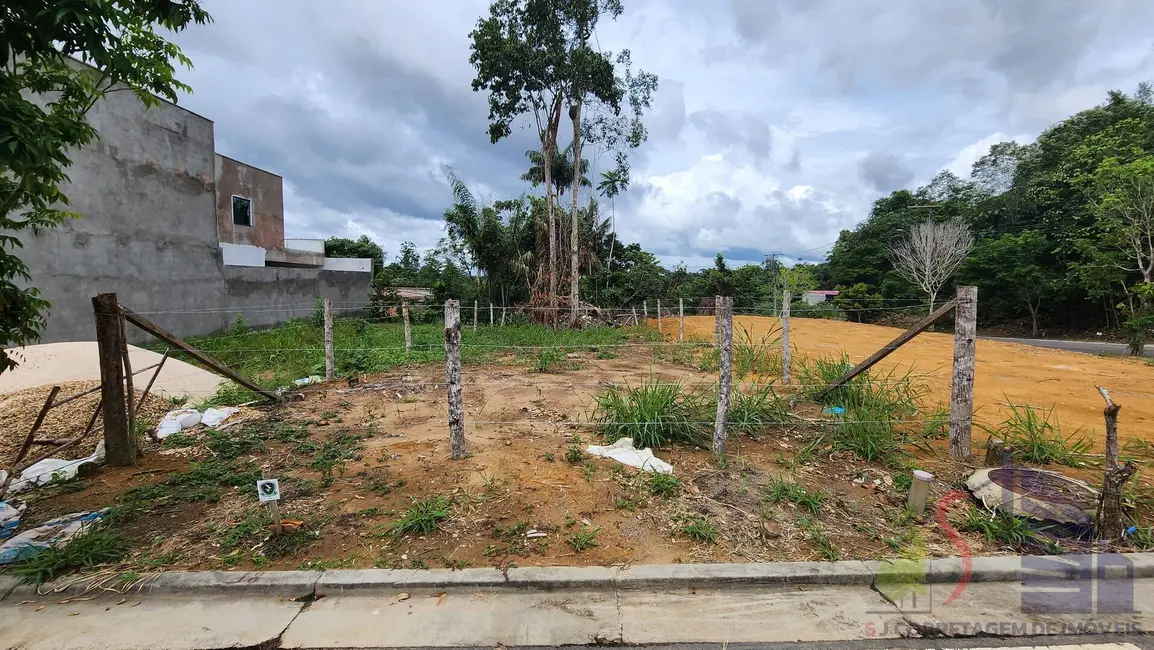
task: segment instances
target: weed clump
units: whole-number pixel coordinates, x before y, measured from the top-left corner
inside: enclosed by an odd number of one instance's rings
[[[1076,467],[1085,465],[1085,457],[1091,448],[1091,440],[1077,431],[1068,436],[1063,436],[1059,423],[1052,409],[1040,409],[1025,405],[1010,404],[1011,413],[1009,418],[995,428],[983,427],[988,433],[1002,439],[1005,443],[1012,446],[1017,459],[1039,464],[1049,464],[1053,463]]]
[[[693,393],[680,383],[662,383],[652,377],[638,387],[611,388],[594,397],[595,405],[592,419],[599,424],[599,432],[608,439],[631,437],[636,447],[660,447],[673,442],[695,444],[705,441],[702,424],[706,419],[707,402],[699,395]]]

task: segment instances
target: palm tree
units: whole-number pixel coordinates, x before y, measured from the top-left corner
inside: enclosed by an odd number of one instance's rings
[[[598,192],[610,199],[611,211],[610,219],[611,231],[615,236],[615,212],[614,197],[622,192],[627,190],[630,182],[628,170],[621,166],[601,173],[601,181],[597,186]],[[614,236],[610,243],[608,266],[612,269]]]
[[[571,142],[564,150],[555,152],[551,171],[552,181],[558,197],[563,196],[572,186],[574,177],[572,157],[573,145]],[[530,168],[521,176],[521,180],[528,181],[535,187],[544,182],[543,154],[537,150],[527,150],[525,154],[530,163]],[[591,187],[591,183],[587,175],[589,170],[589,160],[582,158],[581,163],[581,187]]]

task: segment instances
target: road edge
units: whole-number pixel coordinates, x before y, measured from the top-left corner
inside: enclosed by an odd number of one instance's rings
[[[308,599],[321,595],[463,588],[542,590],[584,590],[712,588],[731,586],[815,585],[873,585],[877,582],[918,582],[936,584],[957,584],[963,582],[1016,582],[1043,569],[1048,579],[1086,579],[1105,572],[1106,578],[1154,578],[1154,553],[1113,554],[1110,566],[1130,569],[1110,572],[1094,571],[1093,555],[1052,556],[1025,561],[1019,556],[932,559],[927,561],[867,561],[641,565],[622,567],[516,567],[502,571],[495,568],[414,570],[369,569],[365,570],[164,572],[137,579],[130,588],[120,589],[106,579],[98,585],[71,576],[66,582],[40,586],[20,585],[11,577],[0,576],[0,601],[24,600],[51,595],[60,597],[99,593],[171,596],[210,594]]]

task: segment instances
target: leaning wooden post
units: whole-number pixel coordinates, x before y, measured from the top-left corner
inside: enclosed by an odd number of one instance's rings
[[[635,307],[635,306],[631,307],[632,313],[633,326],[637,326],[639,324],[637,311]]]
[[[721,457],[725,454],[730,396],[732,366],[731,362],[732,352],[732,298],[724,297],[719,297],[715,312],[721,339],[719,359],[719,387],[713,444],[713,450],[716,456]]]
[[[465,450],[464,417],[461,378],[460,343],[461,338],[460,323],[460,306],[457,300],[448,300],[445,305],[445,338],[446,376],[448,395],[448,417],[450,436],[451,459],[456,460],[464,459],[467,455]]]
[[[656,303],[657,313],[657,317],[659,333],[663,335],[663,319],[661,307],[661,302],[659,298]]]
[[[787,289],[783,291],[783,304],[781,314],[782,340],[782,376],[783,384],[789,384],[791,381],[791,357],[790,334],[790,315],[791,291]]]
[[[412,346],[412,336],[408,304],[407,301],[402,301],[402,312],[404,331],[404,335],[405,349],[406,353],[410,353]]]
[[[95,319],[99,365],[100,365],[106,463],[113,466],[135,466],[137,457],[135,441],[129,428],[124,389],[123,363],[121,345],[120,310],[115,292],[96,295],[92,300]]]
[[[473,309],[473,330],[474,334],[477,330],[478,322],[478,302],[475,299]]]
[[[1112,540],[1121,538],[1127,525],[1122,503],[1125,485],[1136,471],[1137,467],[1132,461],[1120,466],[1117,430],[1117,417],[1121,406],[1113,403],[1106,388],[1100,386],[1096,387],[1106,403],[1104,411],[1106,433],[1105,450],[1105,468],[1103,486],[1100,495],[1094,525],[1094,540]]]
[[[962,286],[957,288],[955,315],[955,339],[953,363],[950,416],[950,456],[955,459],[966,459],[971,453],[971,438],[976,340],[977,288],[973,286]]]
[[[679,342],[684,342],[685,338],[684,302],[683,299],[679,299]]]
[[[54,385],[51,389],[49,394],[15,458],[12,465],[14,469],[17,465],[18,466],[28,452],[35,439],[36,434],[42,425],[45,418],[48,412],[54,405],[55,400],[61,389],[59,385]]]
[[[332,300],[326,297],[323,301],[324,317],[323,316],[324,335],[325,373],[326,379],[332,380],[335,375],[335,364],[333,342]]]

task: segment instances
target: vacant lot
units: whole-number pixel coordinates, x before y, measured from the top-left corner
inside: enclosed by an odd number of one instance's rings
[[[1103,401],[1094,386],[1105,386],[1123,408],[1120,417],[1120,435],[1130,438],[1140,438],[1154,443],[1154,368],[1144,360],[1126,357],[1102,356],[1033,347],[988,340],[977,340],[974,398],[976,421],[990,425],[1003,421],[1009,413],[1008,403],[1051,409],[1067,434],[1083,427],[1085,433],[1095,432],[1095,445],[1100,447],[1104,428],[1102,415]],[[851,362],[859,362],[900,334],[900,329],[838,321],[794,318],[791,325],[792,344],[801,355],[819,357],[846,354]],[[922,377],[934,401],[948,404],[953,350],[953,333],[925,332],[879,363],[878,368],[910,370]],[[744,328],[757,336],[780,328],[778,318],[739,316],[735,318],[735,334]],[[712,338],[713,317],[687,317],[687,334]]]
[[[412,354],[401,350],[399,325],[341,321],[337,328],[338,367],[344,378],[295,390],[283,405],[248,407],[221,431],[197,429],[149,445],[139,467],[103,469],[95,476],[30,493],[25,526],[68,512],[113,507],[111,522],[98,540],[15,569],[41,578],[80,564],[112,563],[104,575],[116,578],[160,569],[434,567],[899,558],[1087,549],[1077,534],[1060,538],[1016,520],[991,516],[964,499],[944,512],[914,516],[904,508],[912,468],[925,468],[937,475],[931,502],[958,487],[976,464],[957,464],[944,456],[945,417],[938,374],[920,378],[883,369],[816,404],[816,390],[742,383],[734,396],[729,453],[721,463],[708,450],[716,401],[716,352],[708,347],[657,342],[651,330],[598,329],[559,333],[528,325],[464,331],[466,433],[470,458],[449,461],[440,325],[418,326]],[[200,342],[227,362],[273,384],[314,371],[322,359],[317,328],[300,323],[272,332],[241,333]],[[840,371],[841,338],[864,357],[869,326],[798,320],[794,328],[803,357],[795,361],[795,377],[807,386]],[[675,467],[673,476],[656,476],[584,454],[584,446],[628,436],[642,441]],[[736,345],[735,364],[751,379],[777,376],[781,362],[768,319],[739,319],[739,328],[766,327],[764,336],[747,336]],[[1095,456],[1047,428],[1028,450],[1047,462],[1081,466],[1074,471],[1093,478]],[[282,536],[271,534],[269,512],[256,502],[254,482],[262,476],[282,479],[282,515],[299,526]],[[226,386],[214,402],[247,403],[253,396]],[[1152,502],[1144,487],[1133,492],[1141,523]],[[948,365],[948,336],[925,340],[938,346],[939,365]],[[1088,357],[1086,361],[1149,371],[1123,360]],[[711,321],[694,318],[689,329],[711,338]],[[1150,528],[1144,525],[1132,546],[1152,545]],[[841,416],[824,410],[833,404],[848,408]],[[1000,345],[1020,354],[1034,351]]]

